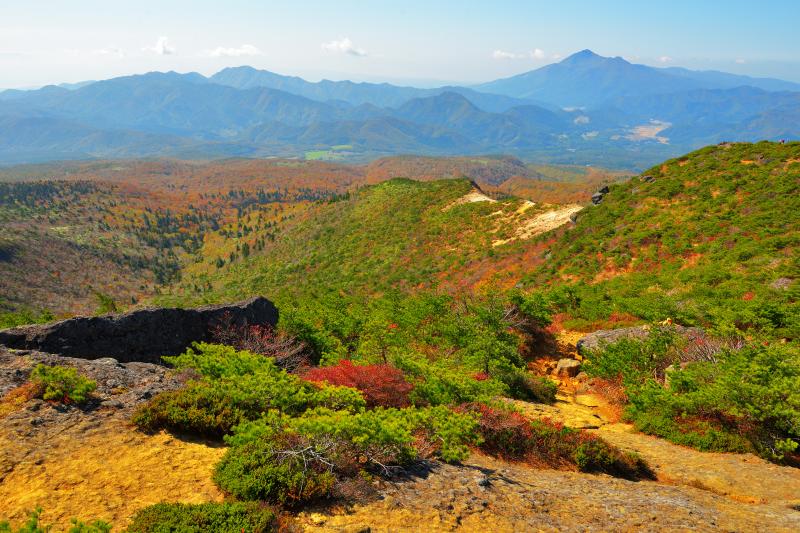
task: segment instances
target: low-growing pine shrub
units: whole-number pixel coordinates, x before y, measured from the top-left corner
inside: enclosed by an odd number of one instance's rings
[[[444,406],[424,409],[410,408],[403,409],[383,408],[352,413],[321,408],[309,411],[298,417],[291,417],[272,411],[259,421],[249,422],[236,427],[232,436],[226,439],[232,446],[217,466],[214,479],[223,490],[241,499],[267,501],[290,505],[349,491],[342,489],[365,472],[386,476],[420,459],[436,456],[446,461],[458,461],[467,457],[469,446],[479,444],[474,415],[454,412]]]
[[[215,467],[214,480],[225,492],[243,500],[276,502],[285,505],[292,505],[328,496],[333,489],[335,481],[333,456],[337,453],[336,442],[326,442],[312,441],[301,436],[284,433],[272,438],[259,438],[230,449]]]
[[[201,343],[179,356],[164,359],[181,369],[194,369],[206,379],[191,382],[181,390],[163,392],[138,408],[133,415],[133,422],[142,429],[149,431],[164,429],[218,438],[230,433],[233,427],[248,421],[258,420],[267,411],[274,409],[289,415],[298,415],[311,408],[324,407],[339,410],[356,411],[364,408],[365,402],[359,391],[348,387],[322,386],[306,381],[277,367],[272,359],[245,351],[238,351],[231,347]]]
[[[348,360],[342,360],[336,366],[319,367],[311,369],[303,375],[304,379],[315,382],[351,387],[359,390],[363,395],[368,408],[373,408],[378,406],[389,407],[406,407],[410,405],[409,394],[414,387],[406,381],[403,374],[399,369],[387,364],[365,365],[354,365]]]
[[[643,341],[625,340],[609,346],[590,355],[586,371],[597,376],[622,383],[628,403],[623,414],[638,430],[664,438],[676,443],[708,451],[754,452],[772,461],[789,461],[800,445],[800,353],[795,346],[781,344],[744,346],[738,339],[706,340],[685,346],[661,334]],[[664,363],[675,361],[670,367]]]
[[[191,382],[183,389],[161,393],[135,410],[132,420],[140,428],[147,431],[166,429],[217,438],[230,433],[232,428],[247,421],[257,420],[270,409],[277,409],[284,413],[296,415],[308,409],[321,406],[345,410],[358,410],[364,408],[364,401],[359,392],[351,388],[328,386],[320,387],[284,373],[278,377],[258,373],[231,379],[202,382]]]
[[[186,533],[227,532],[265,533],[277,530],[277,521],[275,513],[269,508],[259,503],[225,502],[221,503],[188,504],[178,503],[159,503],[142,509],[135,514],[127,530],[130,533],[151,533],[174,532]]]
[[[96,389],[96,382],[78,374],[76,368],[61,366],[48,366],[40,364],[35,367],[30,376],[32,382],[43,389],[42,395],[43,399],[70,404],[80,404],[85,402],[89,399],[89,395]]]
[[[457,405],[477,401],[489,401],[498,396],[508,394],[508,387],[500,381],[491,377],[479,380],[474,378],[474,375],[452,365],[441,363],[433,363],[421,357],[407,356],[395,360],[395,365],[403,371],[413,383],[413,388],[409,396],[412,403],[419,406]]]

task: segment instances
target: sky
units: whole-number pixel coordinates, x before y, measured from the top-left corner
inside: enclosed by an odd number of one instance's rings
[[[248,65],[315,81],[323,78],[389,82],[428,86],[446,83],[478,83],[535,69],[587,48],[606,56],[621,56],[633,62],[657,66],[681,66],[800,81],[800,49],[795,28],[800,18],[800,0],[715,0],[559,1],[341,0],[332,1],[194,0],[117,2],[106,0],[0,0],[0,88],[26,88],[55,83],[102,79],[151,71],[195,71],[208,75],[228,66]]]

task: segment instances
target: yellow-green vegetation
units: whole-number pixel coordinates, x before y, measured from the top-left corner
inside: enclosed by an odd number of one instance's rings
[[[682,325],[703,327],[710,335],[697,343],[655,335],[647,342],[624,341],[591,356],[589,370],[606,379],[621,380],[629,399],[626,415],[641,430],[705,450],[754,451],[770,459],[792,461],[800,439],[800,346],[800,217],[800,143],[763,143],[753,144],[726,144],[705,148],[653,168],[626,182],[612,185],[600,204],[581,211],[575,228],[548,242],[548,256],[526,279],[527,285],[552,287],[547,294],[566,327],[588,330],[613,323],[658,322],[668,319]]]
[[[353,145],[335,145],[326,150],[320,150],[306,151],[303,157],[307,160],[324,160],[329,161],[340,160],[344,158],[343,152],[349,151],[353,149]]]
[[[40,524],[40,520],[42,509],[38,508],[31,512],[28,520],[18,528],[15,529],[10,526],[8,522],[0,521],[0,533],[46,533],[52,530],[52,526]],[[69,533],[109,533],[113,527],[106,522],[99,520],[87,523],[73,519],[72,524],[66,531]]]
[[[265,533],[278,530],[277,518],[274,512],[267,507],[254,503],[227,503],[186,504],[162,503],[144,508],[135,515],[127,529],[128,533],[157,533],[166,532],[199,533],[215,531],[228,532]]]
[[[541,329],[553,314],[568,329],[586,330],[669,320],[684,326],[700,326],[717,339],[734,339],[745,348],[725,351],[716,361],[691,364],[676,375],[689,376],[707,367],[706,377],[691,376],[689,389],[720,396],[744,361],[757,361],[753,374],[783,376],[773,387],[767,377],[733,395],[720,404],[717,418],[735,417],[735,423],[697,422],[707,404],[683,404],[690,396],[659,384],[644,396],[629,386],[630,412],[641,429],[710,449],[751,449],[776,460],[791,453],[798,437],[789,415],[743,413],[744,405],[771,412],[774,406],[795,401],[781,379],[792,383],[800,333],[800,260],[798,256],[800,197],[800,142],[716,145],[667,162],[625,182],[612,184],[599,205],[581,210],[575,223],[527,241],[492,247],[491,243],[509,236],[518,225],[496,223],[520,208],[520,201],[459,203],[472,189],[465,179],[421,183],[399,178],[361,190],[337,201],[321,204],[289,223],[277,239],[246,260],[207,274],[193,276],[162,301],[181,304],[233,300],[256,294],[270,294],[283,310],[281,327],[308,344],[316,360],[330,365],[345,357],[364,362],[389,362],[411,375],[441,375],[444,386],[428,392],[432,379],[424,379],[411,395],[465,400],[472,384],[454,376],[485,371],[509,395],[541,399],[548,396],[547,384],[520,383],[521,353],[535,353],[535,330],[519,343],[504,337],[503,310],[514,294],[503,289],[521,278],[522,296],[545,313],[534,321]],[[642,413],[656,413],[659,405],[674,405],[657,392],[678,402],[658,420],[645,423]],[[613,357],[627,363],[639,352],[629,346]],[[474,290],[492,280],[501,284],[500,290]],[[716,439],[714,432],[696,429],[704,424],[727,435]]]
[[[45,400],[51,400],[66,403],[82,404],[89,399],[89,395],[95,390],[97,385],[95,381],[79,374],[76,368],[61,366],[49,366],[40,364],[35,367],[30,376],[30,380],[41,392],[41,397]]]

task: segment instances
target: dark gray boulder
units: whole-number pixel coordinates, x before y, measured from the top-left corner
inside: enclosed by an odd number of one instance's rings
[[[167,308],[151,308],[138,310],[127,313],[94,317],[77,317],[49,324],[25,326],[0,331],[0,344],[9,348],[35,350],[65,356],[93,359],[112,357],[121,362],[148,362],[159,363],[162,355],[176,355],[182,352],[193,342],[211,340],[212,329],[223,322],[235,325],[276,325],[278,320],[278,310],[272,302],[262,297],[256,297],[236,304],[208,306],[191,309]]]

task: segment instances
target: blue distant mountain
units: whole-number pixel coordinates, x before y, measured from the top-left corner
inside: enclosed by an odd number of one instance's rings
[[[532,99],[564,107],[598,107],[620,97],[635,97],[659,94],[674,94],[696,89],[728,89],[745,86],[771,91],[800,91],[800,84],[780,80],[750,77],[711,71],[693,71],[681,68],[657,68],[631,63],[620,57],[602,57],[589,50],[583,50],[559,62],[525,73],[475,86],[477,90],[519,98]]]
[[[473,87],[414,88],[382,84],[324,80],[316,83],[247,67],[228,68],[208,78],[197,73],[157,72],[65,86],[51,86],[29,91],[0,92],[0,163],[98,157],[168,157],[208,158],[232,156],[301,156],[306,152],[347,144],[347,157],[361,159],[396,153],[451,154],[505,153],[528,159],[568,163],[587,163],[636,168],[711,142],[800,137],[800,85],[789,82],[675,68],[654,68],[599,56],[586,49],[559,62],[527,73]]]

